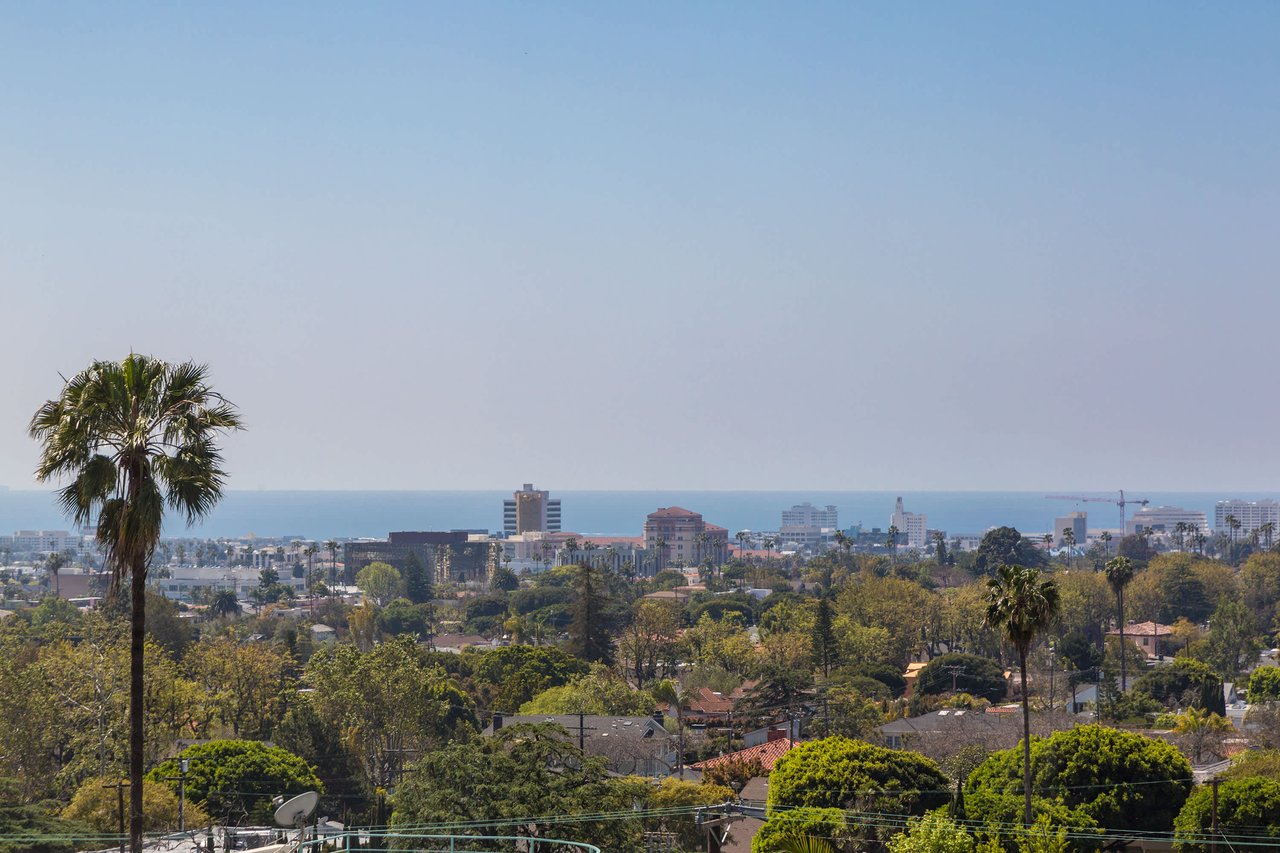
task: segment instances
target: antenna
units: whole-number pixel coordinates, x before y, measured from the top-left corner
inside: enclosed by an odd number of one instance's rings
[[[307,791],[292,798],[280,805],[275,812],[274,817],[276,824],[282,827],[300,829],[305,825],[308,818],[315,810],[319,800],[318,793],[313,791]]]

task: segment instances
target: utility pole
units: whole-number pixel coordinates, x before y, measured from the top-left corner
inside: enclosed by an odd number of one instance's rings
[[[179,760],[179,774],[175,776],[168,776],[163,778],[167,781],[172,780],[179,782],[179,831],[185,833],[185,777],[189,768],[189,759],[183,758]]]
[[[126,780],[122,780],[116,784],[106,785],[102,786],[108,790],[113,789],[117,790],[118,800],[118,821],[120,841],[120,853],[124,853],[128,837],[125,829],[124,792],[125,788],[130,786],[130,782]]]
[[[1215,777],[1211,782],[1212,788],[1212,806],[1211,829],[1211,853],[1218,853],[1218,837],[1219,831],[1218,814],[1219,792],[1219,779]]]

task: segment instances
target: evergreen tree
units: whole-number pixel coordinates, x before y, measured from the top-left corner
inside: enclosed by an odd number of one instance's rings
[[[610,626],[605,616],[607,599],[603,591],[603,582],[597,570],[587,565],[579,565],[574,582],[576,595],[572,604],[568,649],[572,654],[589,661],[599,661],[607,664],[612,662],[613,654]]]
[[[427,603],[433,599],[434,593],[431,579],[415,552],[410,551],[404,564],[403,577],[406,597],[415,604]]]
[[[830,600],[825,594],[819,599],[812,637],[812,655],[815,668],[820,669],[824,678],[828,677],[831,667],[838,662],[838,645],[833,626],[833,612]]]

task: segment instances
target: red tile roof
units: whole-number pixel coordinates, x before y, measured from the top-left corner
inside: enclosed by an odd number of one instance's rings
[[[705,530],[710,531],[722,531],[727,533],[727,528],[722,527],[705,521],[704,526]]]
[[[733,761],[749,762],[755,760],[759,760],[763,771],[766,775],[772,770],[778,759],[799,742],[788,739],[782,738],[751,747],[708,759],[689,766],[695,769],[703,770]]]
[[[691,517],[698,516],[699,514],[680,507],[671,507],[667,508],[660,508],[656,511],[649,514],[650,518],[656,517],[660,518],[667,517]]]
[[[1151,621],[1137,623],[1126,625],[1124,631],[1127,636],[1167,636],[1172,634],[1172,627]],[[1108,635],[1119,635],[1119,628],[1108,631]]]

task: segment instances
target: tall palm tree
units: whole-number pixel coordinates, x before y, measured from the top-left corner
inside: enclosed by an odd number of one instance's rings
[[[1230,562],[1233,567],[1236,561],[1235,555],[1236,553],[1236,546],[1235,544],[1237,531],[1243,526],[1240,520],[1232,514],[1227,514],[1224,520],[1229,529],[1230,545]]]
[[[336,555],[338,548],[338,543],[334,540],[330,539],[323,542],[323,548],[328,551],[330,556],[328,578],[328,585],[331,598],[333,594],[333,589],[336,583]]]
[[[1105,567],[1106,578],[1116,598],[1117,603],[1120,643],[1121,691],[1126,690],[1126,661],[1128,649],[1125,644],[1124,590],[1133,578],[1135,572],[1132,560],[1124,556],[1118,556],[1106,562]]]
[[[1110,544],[1113,538],[1112,534],[1108,531],[1104,530],[1099,537],[1104,546],[1104,553],[1109,554]]]
[[[1059,590],[1052,578],[1043,578],[1037,569],[1003,564],[997,568],[996,575],[988,580],[986,622],[989,627],[1000,630],[1015,649],[1019,657],[1023,719],[1024,803],[1024,825],[1032,824],[1029,706],[1027,687],[1027,657],[1036,635],[1046,629],[1056,618],[1059,606]]]
[[[310,610],[314,612],[313,574],[314,564],[314,557],[320,548],[314,542],[310,542],[302,549],[307,558],[307,576],[306,583]]]
[[[1265,546],[1269,551],[1272,547],[1276,524],[1272,521],[1267,521],[1260,525],[1258,529],[1262,534]]]
[[[224,589],[215,593],[210,605],[210,612],[220,618],[227,618],[237,615],[242,611],[234,590]]]
[[[746,543],[750,537],[748,530],[740,530],[735,534],[735,538],[738,542],[739,546],[739,558],[744,560],[745,549]]]
[[[891,563],[896,569],[896,558],[898,543],[899,530],[895,525],[891,525],[888,529],[886,543],[891,548]]]
[[[683,705],[688,703],[694,696],[693,692],[683,688],[677,680],[669,678],[658,683],[653,689],[653,697],[660,702],[666,702],[676,713],[678,740],[677,770],[678,778],[683,779],[684,763],[684,732]]]
[[[1066,549],[1066,565],[1070,569],[1073,553],[1073,549],[1076,543],[1076,540],[1073,528],[1068,527],[1063,529],[1062,534],[1062,541]]]
[[[57,493],[60,505],[79,527],[96,520],[96,538],[103,548],[115,590],[129,577],[131,604],[130,737],[130,842],[133,853],[142,850],[143,809],[145,592],[148,568],[159,540],[166,508],[186,516],[189,525],[208,514],[221,497],[225,475],[215,440],[221,432],[242,427],[236,408],[209,386],[207,367],[192,363],[172,364],[147,356],[131,354],[121,362],[97,361],[65,383],[60,396],[41,405],[30,422],[29,434],[43,445],[35,476],[40,481],[71,481]]]

